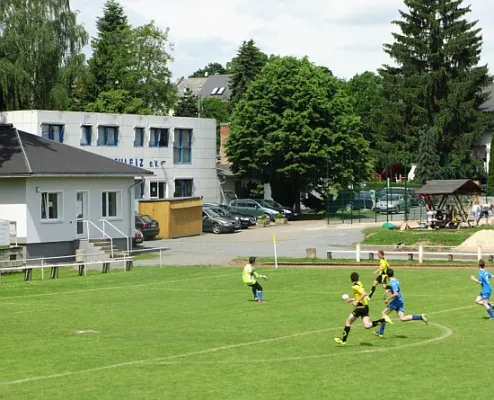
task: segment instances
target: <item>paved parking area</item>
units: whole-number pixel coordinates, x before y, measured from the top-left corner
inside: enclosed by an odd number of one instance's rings
[[[348,224],[332,225],[327,225],[325,221],[297,221],[284,225],[275,225],[267,227],[254,227],[231,234],[206,234],[187,238],[147,241],[142,248],[165,247],[170,249],[162,252],[162,265],[223,265],[238,257],[246,257],[251,255],[268,257],[274,255],[273,242],[273,234],[276,234],[278,257],[305,257],[307,248],[315,248],[319,257],[325,257],[328,248],[343,249],[363,239],[362,230],[367,226],[375,226],[375,224],[366,224],[352,225]],[[142,260],[137,263],[143,265],[156,265],[157,260]]]

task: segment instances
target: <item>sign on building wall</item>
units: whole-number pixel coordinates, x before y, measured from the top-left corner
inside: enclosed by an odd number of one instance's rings
[[[145,169],[154,168],[160,168],[162,160],[156,159],[140,158],[134,157],[132,158],[114,158],[114,160],[130,165],[135,166],[141,168],[147,168]]]

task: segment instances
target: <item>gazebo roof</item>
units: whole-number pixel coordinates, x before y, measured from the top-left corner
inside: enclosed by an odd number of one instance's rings
[[[421,188],[416,191],[417,194],[440,195],[450,195],[454,194],[459,195],[466,195],[483,192],[481,188],[478,184],[471,180],[467,179],[462,179],[458,180],[432,180],[428,182]]]

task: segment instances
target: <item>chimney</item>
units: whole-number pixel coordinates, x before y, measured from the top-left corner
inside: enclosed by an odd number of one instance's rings
[[[223,164],[229,164],[229,162],[225,152],[226,142],[230,132],[229,124],[225,123],[221,123],[220,126],[220,163]]]

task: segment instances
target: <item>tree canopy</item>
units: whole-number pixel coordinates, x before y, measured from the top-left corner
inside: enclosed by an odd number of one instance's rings
[[[226,74],[227,72],[226,68],[221,64],[216,62],[210,62],[212,63],[208,63],[205,67],[200,69],[196,71],[191,75],[190,74],[189,78],[196,78],[205,77],[207,73],[208,76],[217,74],[222,75],[222,74]]]
[[[470,177],[477,163],[471,156],[471,151],[486,130],[486,120],[477,109],[486,99],[483,89],[491,82],[486,66],[479,65],[482,42],[481,34],[476,21],[470,22],[465,18],[471,11],[469,6],[463,6],[463,0],[403,0],[407,11],[400,11],[400,19],[393,23],[399,27],[399,32],[393,34],[394,42],[384,47],[397,66],[385,65],[380,71],[383,81],[384,102],[375,116],[380,131],[376,137],[384,153],[392,154],[395,161],[403,161],[407,153],[416,155],[425,137],[420,131],[426,126],[428,132],[436,132],[436,151],[439,158],[439,176],[453,178]]]
[[[0,5],[0,110],[35,109],[68,109],[71,79],[67,76],[85,62],[81,52],[88,39],[88,35],[82,26],[77,23],[76,14],[70,7],[69,0],[32,0],[28,2],[24,0],[1,0]]]
[[[337,186],[341,184],[342,180],[349,184],[356,181],[359,175],[363,178],[368,176],[371,170],[368,143],[361,134],[359,117],[352,110],[352,100],[348,95],[343,83],[312,63],[307,58],[299,59],[292,57],[278,57],[271,60],[250,84],[243,98],[238,104],[231,117],[231,132],[228,138],[226,147],[227,155],[232,164],[232,170],[241,176],[255,177],[265,182],[276,180],[283,180],[292,184],[295,205],[299,205],[301,189],[324,181],[328,184]]]

